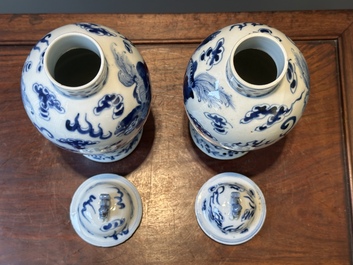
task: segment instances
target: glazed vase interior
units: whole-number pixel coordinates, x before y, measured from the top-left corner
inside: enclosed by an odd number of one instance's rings
[[[50,80],[58,90],[65,93],[90,89],[103,78],[104,70],[106,66],[103,51],[97,42],[92,38],[83,34],[77,33],[68,33],[57,38],[48,48],[44,56],[44,68]],[[65,80],[72,80],[64,82],[58,78],[60,74],[65,77]],[[62,66],[58,73],[57,68],[61,61]],[[72,65],[71,69],[66,69]]]

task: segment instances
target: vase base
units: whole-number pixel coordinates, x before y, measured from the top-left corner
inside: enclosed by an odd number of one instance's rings
[[[135,149],[139,143],[141,139],[143,130],[141,130],[133,140],[128,143],[120,148],[119,148],[113,152],[99,154],[91,155],[83,155],[87,158],[93,161],[102,163],[106,163],[115,162],[123,159],[132,153]]]
[[[238,151],[230,150],[214,145],[211,143],[203,139],[190,123],[189,125],[190,133],[193,141],[198,148],[207,155],[213,158],[221,160],[230,160],[238,158],[243,156],[249,152],[243,151]]]

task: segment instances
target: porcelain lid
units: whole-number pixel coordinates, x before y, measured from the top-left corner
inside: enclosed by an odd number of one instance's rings
[[[70,216],[72,224],[75,230],[80,237],[87,242],[93,245],[103,247],[111,247],[122,243],[132,236],[138,227],[142,217],[142,204],[140,196],[137,190],[133,184],[125,178],[114,174],[100,174],[90,178],[80,185],[73,197],[70,207]]]
[[[220,243],[228,245],[235,245],[243,243],[254,237],[260,230],[264,222],[266,214],[266,204],[263,194],[257,185],[250,179],[240,174],[236,173],[227,172],[215,176],[208,180],[201,188],[196,198],[195,207],[196,218],[202,230],[212,239]]]

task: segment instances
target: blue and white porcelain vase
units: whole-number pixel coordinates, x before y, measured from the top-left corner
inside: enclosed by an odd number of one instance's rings
[[[85,155],[89,159],[100,162],[112,162],[122,159],[128,155],[135,149],[141,138],[144,124],[149,114],[151,99],[151,88],[147,66],[141,55],[134,45],[125,37],[113,29],[90,23],[77,23],[60,27],[47,34],[34,46],[25,62],[22,73],[21,85],[22,99],[27,113],[34,126],[49,140],[55,144],[67,150]]]
[[[257,23],[238,23],[226,27],[213,33],[202,42],[196,50],[189,61],[185,75],[183,90],[185,109],[190,122],[190,133],[195,144],[206,154],[217,159],[231,159],[241,157],[249,151],[269,146],[284,137],[295,126],[302,115],[307,103],[309,95],[309,76],[307,64],[302,54],[293,42],[281,32],[268,26]]]

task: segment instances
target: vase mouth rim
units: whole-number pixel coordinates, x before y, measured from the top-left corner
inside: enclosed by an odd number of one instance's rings
[[[85,34],[77,32],[72,32],[68,33],[65,33],[54,39],[45,52],[43,60],[44,69],[49,79],[59,90],[68,92],[81,91],[85,90],[94,86],[99,82],[100,78],[104,73],[105,69],[105,59],[103,51],[101,47],[95,39]],[[97,54],[100,60],[100,64],[98,70],[96,74],[91,80],[84,84],[77,86],[69,86],[61,83],[56,80],[54,74],[54,69],[57,62],[60,57],[65,53],[73,49],[77,49],[78,48],[83,48],[91,51]]]
[[[231,70],[237,80],[243,85],[248,88],[259,91],[267,91],[272,88],[275,88],[281,81],[285,75],[288,67],[288,60],[286,51],[282,43],[281,44],[282,40],[273,36],[268,33],[251,33],[242,38],[235,44],[231,53],[229,62]],[[258,49],[263,51],[269,55],[274,61],[277,67],[277,71],[276,78],[272,81],[268,83],[262,84],[254,84],[245,80],[240,76],[235,68],[233,61],[235,54],[245,49]],[[248,45],[243,43],[252,43]],[[254,44],[257,44],[253,47],[250,47]]]

